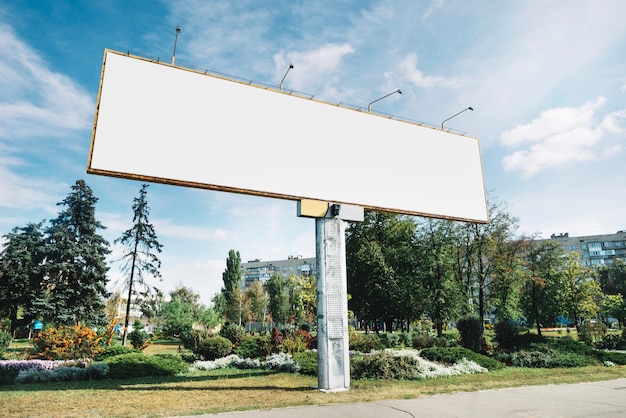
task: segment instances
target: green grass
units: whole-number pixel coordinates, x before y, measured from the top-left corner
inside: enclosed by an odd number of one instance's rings
[[[527,385],[542,385],[604,380],[626,377],[626,366],[606,367],[594,366],[589,367],[566,369],[535,369],[507,368],[484,374],[461,376],[422,381],[353,380],[350,391],[334,393],[322,393],[314,388],[317,384],[317,378],[285,373],[276,373],[263,370],[243,370],[225,369],[208,372],[199,372],[183,377],[153,377],[117,381],[109,380],[85,382],[68,382],[14,385],[0,387],[0,410],[5,417],[41,416],[43,410],[48,417],[84,417],[89,416],[108,417],[175,416],[243,410],[353,402],[365,402],[386,399],[410,399],[433,394],[503,388]]]

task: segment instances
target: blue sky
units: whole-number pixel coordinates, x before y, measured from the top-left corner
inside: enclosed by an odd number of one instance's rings
[[[141,185],[137,182],[85,174],[104,48],[171,60],[176,26],[181,26],[176,55],[176,65],[206,69],[277,86],[290,63],[295,64],[285,81],[285,87],[315,95],[319,100],[362,106],[398,88],[403,91],[373,105],[375,110],[438,126],[444,119],[470,106],[475,108],[447,122],[446,126],[481,139],[486,188],[520,220],[520,235],[568,232],[572,235],[610,234],[626,227],[626,24],[626,3],[620,0],[491,2],[467,1],[200,1],[25,1],[0,3],[0,235],[31,222],[55,218],[61,202],[77,179],[85,179],[99,199],[96,216],[108,228],[101,233],[111,242],[132,225],[131,204]],[[244,261],[257,258],[276,260],[292,255],[315,256],[314,220],[297,218],[295,202],[153,184],[148,190],[152,222],[165,249],[161,255],[163,282],[157,285],[168,291],[180,284],[194,288],[206,304],[220,288],[229,248],[239,250]],[[112,284],[120,278],[119,267],[113,262],[110,271]]]

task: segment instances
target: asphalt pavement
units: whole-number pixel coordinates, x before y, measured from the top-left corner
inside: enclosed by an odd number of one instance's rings
[[[626,378],[588,383],[536,386],[437,395],[408,400],[388,400],[371,402],[316,406],[311,406],[203,415],[203,417],[232,418],[319,418],[360,418],[373,417],[396,418],[424,417],[495,418],[553,418],[626,417]]]

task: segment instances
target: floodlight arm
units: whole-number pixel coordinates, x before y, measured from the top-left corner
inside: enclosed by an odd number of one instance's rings
[[[283,83],[286,77],[290,70],[294,68],[293,64],[290,64],[282,79],[280,83],[280,90],[282,93],[283,89]]]
[[[471,106],[467,108],[446,119],[442,122],[441,127],[442,131],[444,128],[444,123],[449,120],[468,110],[474,111],[472,110],[474,110]]]
[[[175,58],[177,42],[178,36],[181,31],[181,30],[180,26],[177,26],[175,30],[176,30],[176,33],[174,47],[171,63],[173,66],[175,63]]]
[[[380,98],[373,101],[368,104],[368,112],[371,112],[371,106],[372,104],[381,100],[396,93],[401,94],[402,94],[402,90],[398,89]]]

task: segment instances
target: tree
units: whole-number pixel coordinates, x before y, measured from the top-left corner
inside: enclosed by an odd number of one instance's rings
[[[620,326],[624,326],[626,322],[626,302],[621,294],[615,294],[613,295],[606,295],[602,302],[603,307],[602,312],[605,317],[613,317],[617,319]]]
[[[139,192],[139,196],[133,199],[133,226],[124,232],[121,237],[115,240],[115,244],[120,243],[125,246],[125,252],[121,259],[124,263],[122,269],[126,275],[125,284],[128,290],[122,345],[126,346],[130,312],[134,288],[139,287],[149,293],[152,287],[145,281],[144,272],[154,277],[161,277],[159,270],[161,264],[159,259],[153,251],[162,252],[162,246],[158,241],[154,227],[148,220],[150,210],[147,200],[147,184],[143,184]]]
[[[254,280],[246,290],[246,300],[248,301],[249,307],[247,321],[249,323],[257,321],[263,322],[263,328],[265,328],[265,319],[267,308],[267,298],[262,283],[258,280]]]
[[[494,200],[489,207],[490,220],[488,224],[470,223],[465,224],[465,257],[464,264],[467,269],[467,280],[466,291],[468,300],[471,300],[476,292],[477,306],[476,312],[480,318],[483,318],[488,308],[489,289],[499,267],[496,263],[502,254],[499,254],[513,238],[513,232],[517,229],[518,219],[508,213],[506,205]]]
[[[281,322],[286,323],[288,320],[290,306],[289,305],[289,296],[287,288],[287,281],[280,273],[273,273],[271,277],[265,283],[265,289],[268,294],[268,308],[274,322]]]
[[[106,288],[108,280],[106,275],[108,268],[106,264],[106,255],[110,252],[108,242],[96,232],[105,227],[95,218],[95,206],[98,200],[84,180],[78,180],[66,198],[56,205],[65,207],[52,222],[46,233],[46,270],[48,275],[50,296],[45,319],[63,324],[83,323],[89,325],[103,325],[107,323],[104,311],[105,298],[109,295]]]
[[[45,257],[44,237],[41,230],[43,221],[35,224],[31,222],[24,227],[13,229],[11,233],[4,235],[6,242],[5,246],[0,255],[0,317],[10,319],[10,331],[14,332],[18,327],[26,325],[40,318],[45,311],[46,297],[45,272],[43,264]]]
[[[217,313],[212,309],[205,306],[200,303],[200,296],[191,289],[183,286],[180,286],[170,292],[170,300],[162,305],[160,317],[161,316],[163,323],[163,331],[166,336],[173,337],[179,337],[180,335],[193,329],[194,324],[202,325],[207,328],[215,327],[219,320]]]
[[[597,270],[598,279],[600,283],[603,292],[608,295],[613,295],[617,294],[626,295],[626,262],[616,258],[612,264],[604,265],[600,266]]]
[[[384,320],[388,331],[392,330],[393,321],[400,319],[408,323],[419,316],[422,306],[419,302],[419,292],[417,288],[414,239],[415,241],[415,223],[409,218],[387,213],[366,211],[364,221],[351,224],[347,231],[346,244],[346,260],[348,287],[348,292],[351,296],[350,308],[358,318],[368,321]]]
[[[461,297],[461,293],[454,276],[456,238],[454,225],[451,221],[427,219],[421,223],[418,229],[418,242],[417,249],[419,269],[419,278],[422,291],[422,297],[425,302],[424,308],[435,325],[438,337],[443,337],[443,326],[461,312],[459,308]]]
[[[602,293],[600,285],[595,279],[593,270],[580,266],[578,261],[579,255],[575,252],[569,252],[566,257],[566,265],[563,271],[563,288],[562,288],[565,313],[579,325],[585,319],[589,319],[597,316],[599,309],[599,303]]]
[[[559,243],[549,240],[538,244],[530,243],[527,251],[525,281],[521,303],[528,321],[535,324],[538,334],[541,335],[541,325],[554,323],[557,316],[561,314],[563,305],[562,296],[559,292],[563,285],[562,281],[563,259],[564,250]]]
[[[223,283],[222,293],[224,297],[225,307],[225,316],[227,322],[238,323],[240,326],[242,322],[242,301],[241,282],[242,278],[241,259],[239,252],[231,249],[226,260],[226,268],[222,275]]]

